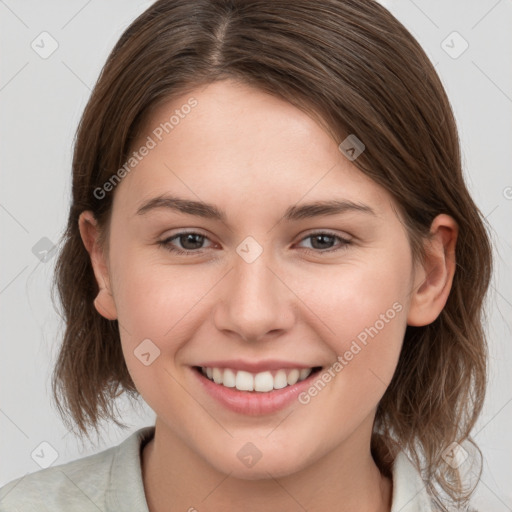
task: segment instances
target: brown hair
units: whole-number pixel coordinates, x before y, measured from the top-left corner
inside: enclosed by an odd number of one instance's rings
[[[467,440],[480,451],[469,435],[483,406],[487,375],[487,348],[483,330],[483,304],[491,274],[491,248],[483,218],[464,184],[456,123],[446,93],[428,57],[407,29],[381,5],[372,0],[194,0],[158,0],[126,29],[108,58],[85,109],[77,131],[73,161],[72,202],[54,277],[67,326],[51,383],[59,412],[72,430],[71,416],[82,436],[90,425],[98,430],[99,419],[110,419],[120,426],[112,409],[114,401],[123,391],[136,398],[138,394],[123,358],[118,323],[100,316],[93,305],[98,289],[89,257],[79,234],[78,219],[83,210],[92,210],[102,230],[104,247],[108,252],[108,229],[113,193],[100,199],[94,194],[129,157],[132,146],[153,107],[212,81],[232,78],[278,96],[319,119],[338,144],[353,133],[366,147],[353,164],[394,196],[408,230],[415,259],[422,259],[422,243],[436,214],[445,213],[452,216],[460,226],[456,249],[457,267],[447,304],[435,322],[423,327],[407,327],[398,366],[390,384],[377,408],[371,450],[380,470],[388,476],[397,448],[407,450],[424,475],[429,491],[444,511],[436,486],[460,504],[474,491],[465,492],[457,472],[440,458],[448,444]]]

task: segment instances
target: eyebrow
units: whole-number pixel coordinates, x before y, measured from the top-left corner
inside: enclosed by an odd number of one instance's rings
[[[203,202],[186,199],[168,195],[161,195],[145,201],[138,209],[136,215],[143,215],[158,209],[168,209],[191,215],[220,221],[227,224],[227,217],[224,211],[218,209],[215,205]],[[283,218],[288,221],[295,221],[322,216],[341,214],[348,212],[359,212],[369,214],[376,216],[375,211],[368,205],[347,200],[327,200],[323,201],[317,201],[297,206],[297,205],[290,206],[286,211]]]

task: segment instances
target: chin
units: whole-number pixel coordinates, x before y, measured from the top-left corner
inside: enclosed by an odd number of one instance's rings
[[[259,460],[255,450],[252,461],[245,453],[251,453],[251,448],[247,447],[242,453],[237,449],[234,453],[234,457],[226,457],[226,452],[223,453],[221,459],[213,460],[207,459],[214,468],[218,471],[225,474],[230,474],[231,477],[243,480],[260,480],[272,478],[280,478],[288,476],[298,472],[307,467],[311,459],[306,457],[303,450],[298,448],[295,450],[295,457],[290,457],[290,454],[284,448],[272,450],[270,455],[260,451]],[[297,447],[302,446],[298,442]]]

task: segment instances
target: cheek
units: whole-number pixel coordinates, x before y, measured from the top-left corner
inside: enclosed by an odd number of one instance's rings
[[[164,264],[162,257],[150,257],[134,248],[130,255],[119,260],[116,273],[115,301],[119,318],[134,341],[139,338],[154,338],[158,340],[173,338],[187,322],[187,316],[215,282],[209,283],[208,274],[193,265],[173,266]]]
[[[320,436],[331,450],[330,445],[357,428],[375,409],[390,383],[397,365],[406,326],[406,310],[407,282],[402,277],[400,265],[387,265],[382,260],[382,270],[375,271],[373,267],[355,266],[340,273],[336,278],[329,281],[329,293],[316,292],[312,297],[311,308],[321,312],[322,327],[322,337],[333,353],[332,364],[315,378],[308,389],[299,396],[304,422],[308,417],[323,418]]]
[[[180,349],[191,336],[191,321],[197,321],[194,308],[205,293],[205,282],[192,277],[190,271],[186,272],[179,268],[163,265],[161,260],[157,263],[134,252],[118,264],[116,276],[115,299],[119,319],[122,348],[128,370],[137,389],[151,408],[156,411],[163,410],[176,414],[190,406],[177,381],[175,367],[173,363]],[[166,401],[161,398],[173,396],[173,401]]]
[[[353,353],[357,353],[357,346],[361,346],[361,352],[371,346],[372,352],[387,353],[392,350],[393,346],[400,345],[405,324],[405,315],[403,314],[406,309],[404,302],[406,295],[406,285],[399,279],[391,279],[391,272],[373,275],[369,270],[353,275],[351,286],[340,293],[336,305],[336,312],[331,306],[332,314],[332,322],[335,322],[335,331],[341,334],[335,337],[336,351],[339,354],[352,350]],[[352,357],[347,353],[347,358]]]
[[[201,270],[196,265],[165,265],[160,258],[157,262],[132,250],[131,256],[124,259],[117,268],[115,298],[119,321],[123,354],[131,377],[137,389],[147,403],[156,411],[162,410],[173,411],[177,414],[190,408],[189,398],[178,383],[182,378],[179,368],[183,349],[196,334],[200,326],[206,324],[210,309],[205,304],[211,304],[212,296],[208,294],[213,292],[216,284],[222,276],[222,272]],[[164,400],[161,398],[171,396],[172,400]]]
[[[317,314],[321,321],[323,341],[332,349],[334,358],[341,357],[342,370],[333,373],[344,373],[343,380],[345,384],[363,389],[367,387],[377,393],[384,392],[391,379],[397,364],[406,327],[406,313],[408,309],[410,286],[410,260],[407,245],[402,252],[395,253],[382,251],[371,261],[355,261],[348,265],[331,267],[330,274],[315,280],[310,275],[304,282],[307,286],[302,288],[301,296],[307,297],[306,305]]]

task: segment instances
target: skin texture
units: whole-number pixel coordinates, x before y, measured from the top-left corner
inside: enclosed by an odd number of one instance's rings
[[[97,245],[97,227],[91,212],[82,212],[79,223],[83,242],[89,252],[100,289],[95,304],[99,314],[119,321],[123,351],[128,369],[141,395],[157,415],[155,437],[143,450],[143,479],[150,511],[179,510],[219,511],[238,506],[245,511],[347,510],[390,511],[393,483],[381,475],[370,453],[372,426],[377,406],[395,371],[407,325],[426,325],[437,318],[448,297],[455,268],[456,225],[452,218],[441,214],[433,222],[424,265],[414,264],[407,235],[388,192],[364,175],[339,151],[337,143],[310,117],[287,102],[231,80],[214,83],[157,107],[134,147],[139,148],[154,129],[192,96],[199,102],[118,185],[115,191],[108,255]],[[357,335],[374,324],[397,302],[402,308],[307,406],[295,401],[283,411],[260,416],[248,416],[225,409],[203,391],[190,367],[203,361],[238,358],[254,361],[278,359],[327,368],[346,352]],[[226,212],[227,223],[164,209],[136,216],[136,210],[144,201],[163,193],[212,203]],[[370,205],[376,215],[356,211],[295,221],[281,219],[289,206],[336,198]],[[254,238],[264,251],[253,263],[247,263],[235,250],[248,235]],[[187,229],[206,236],[202,242],[176,238],[169,244],[192,255],[176,255],[157,243]],[[142,340],[150,338],[161,354],[147,367],[133,353]],[[262,457],[252,468],[242,464],[236,453],[249,441],[260,450]],[[319,245],[310,235],[319,231],[351,240],[349,245],[334,237]]]

